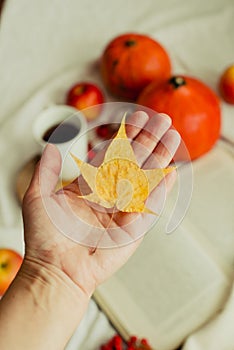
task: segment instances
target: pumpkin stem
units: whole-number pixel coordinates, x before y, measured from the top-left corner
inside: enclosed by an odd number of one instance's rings
[[[179,88],[181,86],[186,85],[186,82],[184,78],[180,76],[172,76],[174,77],[170,78],[169,82],[173,87],[175,89]]]
[[[129,39],[129,40],[126,41],[125,44],[126,47],[130,47],[136,45],[136,41],[134,40]]]

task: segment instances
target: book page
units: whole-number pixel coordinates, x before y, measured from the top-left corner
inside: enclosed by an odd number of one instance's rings
[[[219,309],[227,296],[230,284],[230,279],[220,267],[194,239],[188,232],[180,227],[172,235],[165,235],[158,225],[148,233],[139,249],[124,267],[113,277],[99,288],[95,296],[101,307],[108,315],[121,334],[126,337],[131,334],[136,334],[150,339],[154,349],[167,350],[175,349],[183,340],[186,336],[206,321],[213,313]]]
[[[187,214],[185,220],[191,223],[197,230],[209,243],[212,247],[214,254],[221,259],[228,265],[233,267],[234,261],[234,173],[234,149],[225,149],[224,145],[220,143],[210,152],[193,163],[194,177],[194,184],[191,204]]]
[[[232,205],[234,194],[230,184],[234,176],[234,167],[232,155],[219,145],[213,151],[193,163],[194,173],[194,190],[189,211],[177,229],[169,235],[164,234],[168,219],[168,215],[171,211],[175,202],[178,183],[169,197],[167,203],[166,208],[155,227],[150,230],[139,249],[124,267],[114,276],[97,290],[95,298],[124,337],[133,334],[149,338],[155,350],[174,350],[191,333],[211,318],[223,305],[230,291],[233,274],[233,250],[234,242]]]

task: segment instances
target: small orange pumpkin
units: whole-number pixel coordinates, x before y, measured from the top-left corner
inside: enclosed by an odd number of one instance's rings
[[[138,104],[148,107],[160,113],[167,113],[172,119],[173,126],[180,134],[190,154],[192,160],[202,155],[211,149],[219,137],[221,124],[221,117],[220,102],[217,96],[210,88],[200,81],[194,78],[186,76],[175,76],[159,86],[157,83],[152,83],[143,90],[138,99]],[[182,151],[182,147],[177,154],[178,158],[183,158]]]
[[[101,73],[105,84],[112,93],[118,97],[121,97],[133,100],[137,98],[137,97],[144,87],[154,80],[161,82],[170,77],[171,69],[171,65],[169,57],[166,51],[158,42],[147,36],[133,33],[127,33],[119,36],[112,40],[107,46],[101,58]]]

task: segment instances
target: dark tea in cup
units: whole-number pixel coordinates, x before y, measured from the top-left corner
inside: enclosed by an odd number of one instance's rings
[[[69,141],[75,138],[78,134],[80,130],[81,129],[77,126],[73,124],[67,122],[63,122],[65,123],[55,125],[50,127],[48,130],[46,130],[42,138],[46,142],[52,143],[55,144],[64,143]]]
[[[41,151],[49,143],[55,144],[61,154],[62,162],[62,167],[60,177],[63,181],[70,181],[76,178],[80,172],[71,155],[72,154],[81,159],[86,159],[87,153],[87,147],[88,143],[87,138],[87,122],[82,112],[72,107],[64,105],[52,105],[39,113],[33,125],[33,134],[35,139],[41,147]]]

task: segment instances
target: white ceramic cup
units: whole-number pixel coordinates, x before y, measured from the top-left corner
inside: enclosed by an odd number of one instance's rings
[[[64,105],[53,105],[42,111],[37,117],[33,125],[33,134],[35,139],[42,149],[46,146],[48,142],[53,143],[56,145],[60,152],[62,159],[62,169],[60,175],[61,179],[66,182],[75,179],[79,174],[79,170],[70,154],[70,152],[79,158],[85,160],[87,156],[88,141],[87,138],[87,122],[82,112],[72,107]],[[64,142],[53,142],[52,138],[61,126],[66,123],[71,124],[77,129],[77,133],[70,139]],[[51,135],[49,141],[44,140],[46,132],[57,125],[59,126]]]

